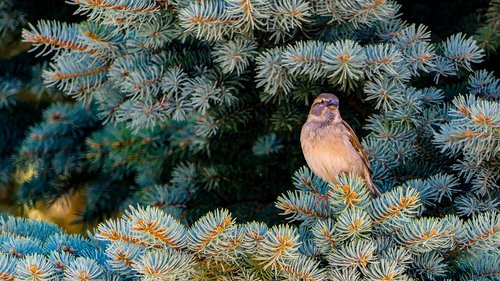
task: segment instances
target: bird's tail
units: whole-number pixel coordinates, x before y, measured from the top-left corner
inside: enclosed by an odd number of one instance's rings
[[[381,196],[381,192],[378,189],[374,184],[371,178],[371,176],[367,176],[365,179],[365,181],[369,190],[370,190],[372,198],[376,198],[380,196]]]

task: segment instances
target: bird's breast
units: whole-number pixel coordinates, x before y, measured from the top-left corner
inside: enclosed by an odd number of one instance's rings
[[[305,159],[308,165],[316,175],[328,181],[333,181],[341,173],[346,173],[353,172],[360,175],[363,175],[363,164],[357,152],[349,141],[347,133],[342,131],[342,127],[332,126],[328,128],[313,130],[315,128],[303,128],[301,135],[301,144]]]

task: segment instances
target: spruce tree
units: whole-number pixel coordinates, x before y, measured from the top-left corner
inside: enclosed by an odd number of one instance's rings
[[[398,3],[389,0],[273,1],[212,0],[208,1],[110,0],[73,0],[77,13],[87,18],[78,24],[43,19],[23,30],[22,36],[38,55],[50,56],[51,63],[41,73],[46,86],[65,95],[64,100],[45,109],[41,121],[29,128],[2,175],[11,173],[14,163],[20,169],[33,170],[33,177],[20,186],[17,194],[21,203],[51,202],[78,189],[88,196],[80,220],[87,223],[101,221],[119,210],[118,218],[107,219],[84,236],[67,234],[50,223],[7,217],[2,220],[0,274],[4,279],[161,280],[413,280],[494,280],[499,278],[500,217],[499,208],[500,82],[492,72],[475,68],[486,56],[475,39],[461,32],[435,41],[426,25],[404,21]],[[297,135],[306,116],[310,101],[321,92],[334,92],[340,97],[343,117],[356,129],[370,160],[374,182],[384,194],[373,200],[362,180],[353,175],[341,175],[337,183],[325,183],[304,166]],[[16,84],[11,81],[0,89],[0,107],[12,108]],[[2,154],[12,153],[8,146],[0,148]],[[274,218],[279,209],[285,220]],[[293,190],[287,188],[293,173]]]

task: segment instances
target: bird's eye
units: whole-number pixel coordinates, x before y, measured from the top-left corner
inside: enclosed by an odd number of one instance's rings
[[[322,100],[321,99],[320,104],[325,104],[326,102],[326,100]]]

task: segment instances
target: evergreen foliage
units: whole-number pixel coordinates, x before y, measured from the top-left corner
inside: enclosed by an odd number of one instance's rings
[[[45,109],[41,120],[24,133],[0,133],[0,146],[0,182],[8,182],[14,168],[31,170],[34,176],[20,186],[16,194],[21,203],[34,205],[41,200],[51,202],[78,189],[88,194],[79,220],[88,223],[101,221],[118,210],[123,212],[119,218],[105,220],[86,237],[66,234],[52,224],[9,217],[0,222],[0,277],[5,279],[70,280],[427,280],[495,280],[500,278],[499,260],[500,238],[500,168],[500,83],[492,71],[474,69],[495,48],[460,32],[440,41],[434,40],[428,27],[403,20],[398,3],[389,0],[283,1],[208,0],[198,1],[73,0],[78,13],[88,19],[75,24],[43,19],[21,31],[24,41],[31,44],[37,56],[52,56],[50,65],[38,68],[45,86],[75,102],[56,103]],[[284,192],[288,175],[302,164],[297,135],[310,100],[321,92],[335,92],[340,98],[342,115],[356,129],[370,160],[374,182],[384,194],[373,200],[362,180],[352,175],[340,175],[338,183],[325,183],[304,166],[293,175],[295,189]],[[12,77],[0,78],[0,108],[12,113],[24,83]],[[497,27],[497,0],[490,1],[487,26],[477,32],[484,35]],[[274,226],[273,202],[289,222]],[[12,158],[13,142],[20,142]],[[8,1],[0,9],[12,9]]]
[[[93,107],[100,119],[108,124],[103,130],[89,137],[84,157],[92,174],[98,172],[100,178],[120,182],[134,178],[134,184],[123,189],[157,193],[159,184],[166,189],[163,193],[189,189],[191,194],[200,187],[204,190],[222,192],[221,196],[232,196],[226,191],[246,182],[240,180],[242,175],[256,172],[246,166],[269,160],[265,155],[280,154],[283,139],[293,138],[294,129],[301,123],[294,106],[320,92],[335,89],[346,92],[363,91],[367,106],[372,105],[378,112],[368,120],[367,130],[374,132],[364,139],[364,145],[369,150],[376,182],[384,189],[403,183],[405,179],[442,175],[451,182],[446,165],[451,160],[444,153],[434,154],[440,148],[433,144],[435,125],[447,118],[443,109],[444,96],[438,82],[451,76],[463,75],[482,59],[483,53],[474,40],[462,34],[453,35],[442,43],[430,43],[430,30],[423,25],[409,24],[398,18],[399,5],[391,1],[359,2],[342,1],[323,6],[321,2],[255,2],[208,1],[203,3],[177,2],[105,2],[78,1],[78,11],[90,19],[82,23],[70,24],[53,21],[43,21],[23,31],[24,40],[33,44],[39,54],[55,53],[52,64],[43,74],[46,84],[55,87]],[[165,186],[165,180],[186,167],[193,186],[178,189],[176,184]],[[234,153],[241,150],[242,144],[232,146],[222,141],[233,136],[245,141],[256,139],[250,146],[254,155]],[[498,91],[495,78],[491,76],[472,78],[470,87],[475,88],[481,79],[490,81],[488,98],[495,98]],[[412,85],[426,83],[433,76],[438,87],[417,88]],[[95,194],[110,194],[105,191],[95,193],[91,186],[90,202],[103,201]],[[243,133],[242,128],[264,126],[264,131]],[[251,157],[236,168],[228,161]],[[113,190],[113,184],[106,180],[97,188]],[[269,116],[268,121],[262,124],[255,116]],[[179,195],[186,204],[193,198]],[[151,198],[147,194],[135,198]]]
[[[487,20],[485,24],[477,31],[476,37],[480,43],[480,47],[484,49],[487,54],[497,54],[498,50],[500,47],[500,1],[496,0],[493,0],[488,3],[490,4],[486,13]]]
[[[315,176],[305,167],[295,173],[296,199],[290,193],[279,198],[275,205],[290,219],[302,222],[298,227],[286,223],[270,227],[260,222],[237,223],[229,211],[222,209],[209,212],[188,227],[155,206],[131,207],[118,219],[111,219],[101,223],[87,239],[79,235],[69,235],[50,223],[10,217],[3,219],[0,224],[2,244],[0,256],[0,274],[5,280],[22,279],[51,280],[83,279],[90,280],[357,280],[362,276],[368,280],[440,280],[447,278],[466,280],[495,280],[498,276],[498,248],[500,244],[500,213],[491,211],[482,212],[465,221],[454,215],[440,217],[418,217],[422,202],[416,189],[399,187],[385,193],[378,199],[368,199],[369,192],[361,179],[354,176],[343,176],[338,184],[330,185]]]
[[[26,23],[26,17],[25,13],[21,10],[16,8],[14,2],[10,0],[2,0],[0,3],[0,50],[6,47],[10,43],[16,40],[17,33]]]

